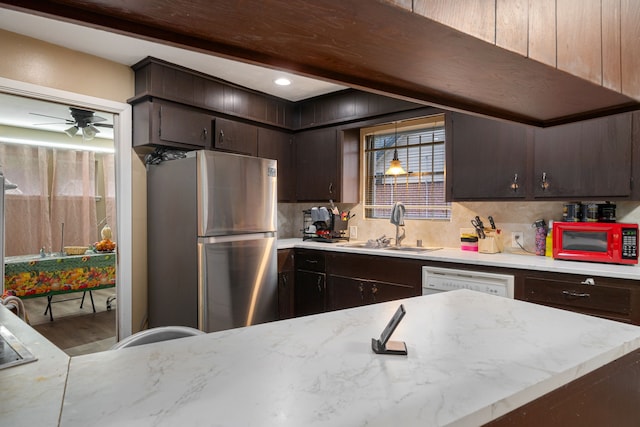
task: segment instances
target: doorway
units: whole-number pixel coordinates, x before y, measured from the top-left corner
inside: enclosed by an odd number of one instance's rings
[[[131,110],[128,104],[121,103],[21,82],[8,79],[0,78],[0,93],[19,96],[25,98],[66,106],[73,106],[81,109],[100,112],[104,115],[111,115],[113,119],[113,139],[112,144],[115,154],[115,196],[117,200],[116,215],[117,230],[114,240],[118,243],[117,250],[116,287],[111,290],[115,292],[111,313],[114,318],[115,340],[131,335],[131,280],[132,270],[131,249],[132,209],[130,197],[123,197],[123,194],[130,195],[131,183]],[[58,317],[55,312],[60,307],[59,313],[65,314],[62,305],[54,306],[54,319]],[[82,307],[91,306],[88,295]],[[66,123],[65,131],[71,127],[71,123]],[[100,303],[94,300],[97,310]],[[80,300],[71,302],[80,304]],[[99,300],[100,296],[96,294],[96,299]],[[47,298],[38,298],[43,301]]]

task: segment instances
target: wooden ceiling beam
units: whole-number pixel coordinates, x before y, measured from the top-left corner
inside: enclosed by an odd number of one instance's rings
[[[250,63],[284,70],[398,98],[435,106],[539,126],[547,126],[638,109],[640,104],[632,98],[474,37],[385,1],[332,0],[314,1],[292,0],[241,0],[233,1],[187,0],[157,0],[149,3],[121,0],[62,0],[48,1],[22,0],[0,1],[6,7],[90,26]]]

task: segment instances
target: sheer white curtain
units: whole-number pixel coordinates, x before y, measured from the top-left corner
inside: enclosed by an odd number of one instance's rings
[[[58,251],[64,246],[86,246],[98,240],[96,213],[95,153],[86,151],[61,150],[53,149],[53,166],[51,198],[51,216],[52,242],[54,251]]]
[[[5,201],[5,230],[6,234],[5,243],[6,256],[30,254],[36,254],[43,246],[47,252],[52,245],[49,216],[48,183],[48,154],[46,148],[21,145],[0,143],[0,161],[5,177],[18,186],[17,189],[7,191]]]
[[[103,162],[103,167],[105,195],[106,223],[111,227],[114,238],[111,240],[115,240],[115,236],[117,235],[116,210],[116,196],[115,173],[115,154],[106,154],[102,156]]]

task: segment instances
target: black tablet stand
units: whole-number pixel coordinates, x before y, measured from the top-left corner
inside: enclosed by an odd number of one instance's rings
[[[407,355],[406,343],[399,341],[389,341],[389,339],[396,328],[406,313],[403,305],[401,304],[383,331],[379,339],[372,338],[371,344],[372,346],[372,350],[377,354]]]

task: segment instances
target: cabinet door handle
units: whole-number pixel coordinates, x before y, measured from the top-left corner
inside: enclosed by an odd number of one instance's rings
[[[363,283],[359,283],[359,287],[358,287],[361,297],[361,301],[365,300],[364,299],[364,287]]]
[[[549,187],[549,183],[547,180],[546,172],[543,172],[542,175],[541,183],[541,187],[543,191],[547,190]]]
[[[579,293],[579,292],[563,290],[562,293],[566,296],[564,297],[582,298],[586,298],[590,297],[590,294],[588,293]]]
[[[218,141],[220,144],[224,143],[224,134],[223,130],[220,130],[219,135]]]
[[[282,278],[283,288],[287,288],[287,277],[286,273],[281,275]]]
[[[322,277],[320,276],[318,276],[317,283],[318,292],[321,293],[322,293],[322,289],[321,285]]]
[[[203,130],[202,134],[203,140],[205,140],[206,141],[208,133],[208,130],[205,128],[203,128]]]
[[[333,194],[333,184],[331,181],[329,184],[328,191],[329,189],[329,194]]]
[[[373,284],[372,287],[371,291],[374,304],[376,301],[376,295],[378,291],[376,284]]]
[[[513,180],[510,186],[511,189],[515,192],[517,192],[519,188],[518,179],[518,174],[516,173],[515,172]]]

